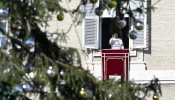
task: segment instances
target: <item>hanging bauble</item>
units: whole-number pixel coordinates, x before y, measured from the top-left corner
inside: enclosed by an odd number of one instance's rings
[[[0,10],[0,17],[7,17],[8,15],[8,9],[7,8],[3,8],[1,9]]]
[[[23,88],[22,87],[18,85],[19,86],[15,86],[14,89],[18,92],[23,92]]]
[[[126,25],[126,20],[124,19],[122,20],[117,20],[117,26],[120,28],[124,28]]]
[[[134,31],[129,32],[129,38],[134,40],[135,39],[137,38],[138,33],[137,32],[133,30]]]
[[[15,35],[17,35],[17,37],[20,33],[20,31],[18,29],[16,32],[15,30]]]
[[[46,73],[48,73],[46,74],[50,77],[54,77],[56,75],[56,71],[51,67],[53,66],[50,66]]]
[[[92,91],[88,89],[81,88],[80,95],[81,98],[92,98],[93,96]]]
[[[37,15],[38,13],[37,8],[35,7],[31,8],[33,9],[33,15]]]
[[[24,42],[26,45],[35,45],[35,41],[33,39],[29,39]]]
[[[64,70],[61,70],[60,75],[60,76],[64,76],[65,74]]]
[[[93,4],[97,3],[98,0],[89,0],[89,2]]]
[[[25,91],[30,91],[32,89],[30,84],[26,83],[22,85],[22,86]]]
[[[100,7],[98,7],[95,9],[95,13],[97,16],[101,16],[103,13],[104,9]]]
[[[136,22],[135,24],[135,28],[138,30],[143,30],[144,28],[144,24],[141,22]]]
[[[64,20],[64,15],[60,13],[60,14],[57,15],[57,20],[60,21]]]
[[[4,75],[5,73],[9,73],[11,69],[9,68],[7,68],[3,70]]]
[[[25,46],[29,49],[30,49],[30,50],[32,53],[35,46],[35,42],[34,39],[26,39],[28,40],[24,41]]]
[[[115,8],[117,6],[117,2],[116,1],[112,1],[108,3],[108,7],[111,8]]]
[[[18,26],[22,26],[22,21],[18,19],[19,20],[16,20],[15,24]]]
[[[110,93],[108,96],[108,99],[111,100],[113,98],[113,94]]]
[[[87,98],[88,96],[88,94],[84,89],[83,87],[80,92],[80,97],[83,98]]]
[[[159,97],[156,95],[154,95],[153,98],[153,100],[159,100]]]

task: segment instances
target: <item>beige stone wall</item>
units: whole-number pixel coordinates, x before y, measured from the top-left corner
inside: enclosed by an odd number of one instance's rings
[[[156,7],[155,11],[152,11],[150,15],[151,15],[149,19],[148,17],[148,30],[149,30],[147,34],[148,38],[147,43],[148,41],[148,48],[144,50],[144,61],[147,65],[147,70],[142,70],[145,68],[143,67],[134,65],[133,67],[134,69],[130,71],[130,76],[136,80],[150,80],[154,75],[160,79],[161,80],[167,80],[163,82],[169,82],[168,80],[174,80],[175,80],[175,76],[174,78],[175,72],[174,73],[175,67],[175,19],[175,1],[173,0],[160,0],[160,2],[154,6]],[[175,90],[174,85],[175,87],[174,81],[171,82],[174,84],[162,84],[162,87],[163,97],[160,98],[160,100],[175,100],[174,92]],[[147,0],[150,1],[153,5],[157,0]],[[152,100],[152,97],[151,97],[146,100]]]
[[[151,26],[149,35],[148,35],[151,42],[149,45],[149,51],[147,51],[148,49],[145,50],[144,60],[147,64],[148,68],[148,70],[175,70],[175,31],[175,1],[173,0],[160,0],[160,2],[159,3],[155,5],[156,9],[155,11],[152,11],[151,16],[151,20],[149,20]],[[159,0],[152,0],[152,4],[154,4],[154,3]]]
[[[47,35],[50,35],[50,33],[57,33],[52,36],[53,41],[57,39],[58,37],[58,40],[56,42],[60,45],[68,47],[74,47],[72,48],[82,49],[82,44],[81,44],[82,42],[81,41],[82,37],[81,24],[77,26],[75,26],[74,22],[73,24],[73,20],[75,17],[70,13],[64,13],[64,17],[65,16],[63,21],[59,21],[56,19],[56,15],[58,14],[53,14],[53,18],[50,22],[49,20],[49,27],[46,28],[46,32],[47,30],[49,34]],[[70,11],[76,8],[80,2],[79,1],[81,0],[71,0],[71,2],[67,2],[70,0],[63,0],[61,4],[64,8],[68,9],[68,11]],[[66,41],[62,41],[60,38],[61,34],[63,36],[64,34]]]
[[[77,49],[79,53],[81,56],[81,61],[82,65],[86,70],[87,66],[86,65],[87,53],[85,52],[86,50],[82,48],[82,24],[77,25],[73,23],[75,16],[68,12],[69,13],[64,13],[64,17],[65,16],[63,21],[58,21],[56,17],[58,15],[56,14],[57,13],[53,14],[53,18],[48,23],[49,26],[45,28],[43,27],[42,29],[47,32],[48,37],[52,42],[56,42],[59,45],[64,47],[68,47]],[[62,0],[62,1],[61,5],[69,11],[70,11],[76,8],[80,2],[80,0],[71,0],[71,2],[68,1],[70,0]],[[76,17],[78,17],[77,15]],[[63,38],[64,37],[66,38]]]

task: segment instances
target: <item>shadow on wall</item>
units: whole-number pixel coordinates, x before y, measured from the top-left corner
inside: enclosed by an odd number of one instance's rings
[[[152,16],[151,11],[147,13],[147,35],[146,33],[147,37],[146,35],[147,39],[146,43],[147,47],[148,48],[144,49],[144,53],[147,54],[151,54],[152,53],[151,50],[151,46],[152,48],[151,44],[152,40],[151,42],[151,33],[152,29],[151,22],[152,21],[151,16]],[[151,4],[151,0],[147,1],[147,3],[148,8]]]
[[[51,33],[51,37],[53,34],[57,35],[54,37],[56,37],[54,41],[54,42],[51,42],[52,41],[48,39],[46,33],[41,31],[39,27],[35,28],[37,29],[33,29],[31,33],[32,33],[33,37],[35,37],[35,40],[37,45],[35,46],[36,50],[36,53],[44,53],[46,56],[55,61],[58,61],[68,65],[75,66],[79,66],[77,67],[81,66],[81,62],[80,58],[81,58],[79,53],[77,49],[69,47],[64,47],[58,46],[57,42],[55,42],[56,41],[60,42],[61,41],[66,42],[68,37],[67,37],[66,33],[70,32],[69,31],[65,33],[63,32],[62,34],[57,33]]]

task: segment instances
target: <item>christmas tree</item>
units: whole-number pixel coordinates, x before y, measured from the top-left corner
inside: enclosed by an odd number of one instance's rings
[[[25,100],[30,100],[30,96],[34,96],[39,97],[35,99],[46,100],[112,100],[143,100],[151,90],[154,92],[154,99],[159,97],[155,97],[162,93],[161,92],[159,81],[157,78],[153,79],[149,84],[136,84],[133,82],[122,82],[118,79],[117,81],[112,79],[108,80],[98,80],[91,74],[86,70],[82,68],[76,67],[74,63],[80,63],[74,59],[79,58],[79,56],[76,49],[70,48],[60,47],[55,43],[50,41],[47,37],[46,32],[42,31],[41,27],[47,23],[53,16],[56,12],[58,21],[64,20],[64,13],[71,13],[77,15],[83,15],[83,13],[80,9],[81,7],[86,5],[88,2],[94,4],[99,0],[81,0],[79,5],[74,11],[69,11],[60,4],[63,0],[0,0],[0,8],[2,9],[0,13],[2,15],[1,19],[4,20],[4,19],[8,21],[8,29],[0,28],[0,32],[7,38],[6,42],[4,46],[0,51],[0,100],[14,100],[18,99]],[[104,9],[116,8],[117,16],[122,10],[126,10],[130,17],[134,17],[132,12],[147,13],[142,11],[143,10],[138,8],[133,11],[130,9],[122,8],[121,6],[124,1],[129,5],[129,0],[118,1],[112,0],[111,2],[107,2],[100,0],[100,5],[95,11],[95,13],[98,17],[102,14]],[[125,22],[116,17],[117,25],[120,30],[125,24]],[[78,17],[78,20],[76,24],[80,24],[82,19]],[[141,24],[139,24],[137,29],[143,29]],[[149,7],[146,9],[150,9],[154,7]],[[1,27],[4,23],[0,23]],[[135,34],[131,33],[131,37]]]

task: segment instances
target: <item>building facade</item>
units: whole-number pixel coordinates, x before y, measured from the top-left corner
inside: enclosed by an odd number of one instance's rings
[[[144,30],[140,32],[140,30],[137,40],[127,39],[127,35],[129,31],[133,29],[133,25],[131,20],[126,14],[125,17],[126,21],[128,22],[127,27],[123,29],[123,33],[125,33],[122,38],[124,40],[125,38],[125,49],[129,49],[129,79],[141,83],[147,82],[155,77],[159,78],[162,84],[163,94],[163,98],[160,100],[174,100],[173,93],[173,88],[175,85],[175,51],[174,49],[175,45],[174,43],[175,39],[175,27],[174,29],[175,23],[174,19],[175,13],[175,7],[173,6],[175,3],[173,0],[163,0],[155,5],[156,9],[148,13],[141,19],[144,24]],[[81,67],[90,71],[96,77],[101,80],[102,78],[102,54],[101,49],[110,49],[108,42],[111,36],[110,31],[109,22],[111,22],[111,19],[115,17],[113,13],[113,8],[110,13],[106,9],[101,17],[96,16],[94,12],[90,13],[92,6],[91,4],[87,4],[84,11],[87,12],[86,13],[83,19],[82,24],[77,25],[75,24],[77,16],[70,13],[64,13],[65,17],[63,21],[58,21],[55,13],[52,20],[48,22],[50,26],[42,29],[47,32],[48,38],[53,42],[57,42],[58,45],[65,47],[69,47],[77,49],[80,55]],[[61,4],[69,10],[72,10],[76,8],[80,2],[80,0],[71,0],[71,3],[66,0],[61,2]],[[158,1],[156,0],[149,0],[143,5],[152,5]],[[0,47],[3,47],[5,41],[4,36],[0,36]],[[1,23],[1,27],[7,27],[6,20],[1,19],[2,25]],[[66,38],[64,39],[59,38],[64,35]],[[98,7],[98,2],[94,7]],[[135,6],[133,4],[133,9]],[[85,8],[80,8],[83,10]]]
[[[155,10],[148,13],[146,18],[144,19],[145,21],[146,19],[144,32],[142,32],[142,37],[141,35],[139,39],[143,39],[141,43],[136,41],[130,40],[129,39],[129,44],[128,48],[130,51],[129,73],[129,78],[130,80],[134,79],[135,81],[136,82],[143,83],[147,82],[153,78],[154,78],[154,76],[159,78],[162,84],[163,98],[162,96],[161,100],[167,100],[167,99],[171,100],[175,99],[172,93],[173,93],[174,89],[173,89],[175,81],[175,72],[174,67],[175,63],[173,61],[175,60],[174,51],[174,31],[174,24],[173,24],[175,21],[173,21],[174,14],[173,12],[175,9],[173,6],[175,2],[171,0],[166,0],[162,1],[161,1],[155,5],[156,9]],[[103,49],[102,44],[101,44],[104,39],[102,35],[100,35],[102,30],[97,30],[98,33],[96,38],[99,42],[99,47],[90,48],[86,48],[85,43],[84,45],[85,33],[84,34],[85,27],[83,22],[82,25],[77,26],[72,28],[71,31],[67,34],[71,34],[70,37],[74,37],[75,38],[69,40],[69,43],[65,44],[64,42],[62,45],[66,46],[70,45],[70,47],[73,47],[79,49],[80,53],[82,54],[81,59],[83,67],[83,68],[88,69],[98,78],[101,79],[102,75],[102,64],[101,49]],[[102,16],[104,18],[106,18],[106,22],[104,19],[102,23],[108,22],[107,18],[112,17],[115,15],[105,14],[108,12],[104,12]],[[151,5],[155,4],[158,0],[150,0],[152,1],[147,0],[147,5]],[[60,23],[64,23],[66,21],[70,20],[70,15],[68,15],[65,20]],[[68,5],[75,5],[79,3],[78,0],[76,2]],[[59,25],[61,26],[66,29],[67,28],[63,25]],[[106,41],[110,39],[111,38],[106,36],[107,40]],[[100,27],[101,23],[96,27]],[[73,46],[70,44],[74,44],[74,46]],[[87,19],[89,18],[86,15]],[[125,17],[127,18],[127,14]],[[129,29],[131,25],[132,24],[130,24]],[[81,51],[86,51],[84,52]]]

